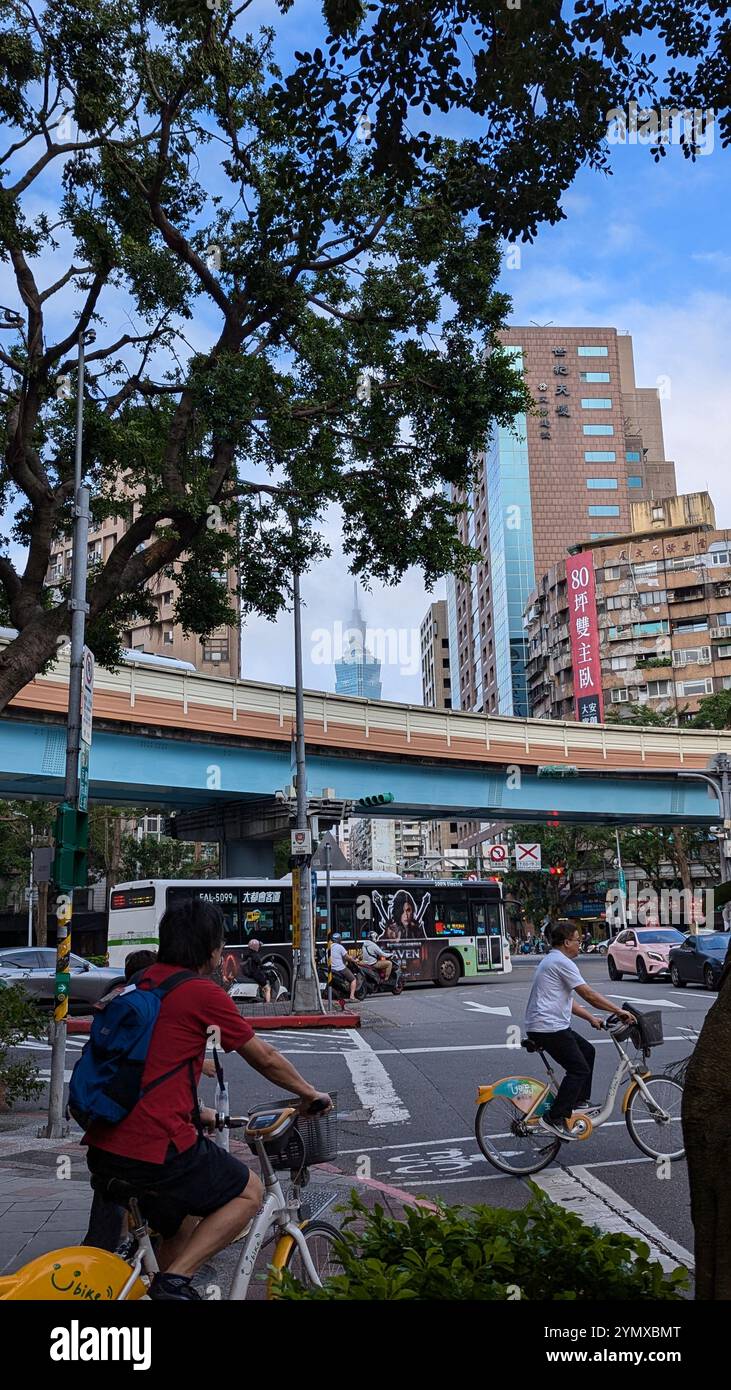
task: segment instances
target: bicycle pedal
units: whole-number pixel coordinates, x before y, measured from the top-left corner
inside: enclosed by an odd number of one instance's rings
[[[589,1138],[593,1131],[592,1121],[586,1112],[574,1112],[569,1125],[571,1132],[573,1138],[577,1140],[585,1140]]]

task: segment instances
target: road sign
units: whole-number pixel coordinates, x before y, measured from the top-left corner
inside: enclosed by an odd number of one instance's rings
[[[54,852],[52,846],[41,846],[33,849],[33,877],[35,883],[49,883],[52,879],[52,867]]]
[[[90,746],[88,742],[82,741],[80,745],[78,772],[78,810],[84,812],[88,811],[89,768]]]
[[[291,831],[291,852],[293,855],[304,854],[310,854],[312,850],[312,838],[310,829],[295,829]]]
[[[494,870],[505,870],[509,868],[509,854],[508,847],[503,844],[497,843],[488,846],[486,851],[487,861],[490,867]]]
[[[86,645],[83,649],[81,706],[81,741],[90,745],[92,740],[92,723],[94,680],[94,655]]]
[[[541,868],[541,845],[537,843],[515,844],[516,869],[527,872],[539,872]]]

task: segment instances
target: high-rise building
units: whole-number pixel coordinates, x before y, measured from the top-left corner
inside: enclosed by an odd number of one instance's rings
[[[451,680],[447,607],[445,599],[431,604],[421,624],[420,640],[423,705],[433,708],[451,708]]]
[[[174,622],[173,613],[178,587],[174,579],[158,574],[146,586],[152,596],[157,611],[153,623],[143,620],[132,622],[122,636],[122,646],[145,653],[170,657],[189,662],[204,673],[236,677],[240,676],[240,630],[236,625],[217,628],[205,641],[193,635],[184,633],[182,627]],[[111,517],[89,531],[88,554],[90,564],[106,561],[123,533],[127,524],[122,517]],[[72,540],[70,536],[60,540],[53,546],[47,581],[51,587],[63,578],[71,579]],[[233,568],[226,572],[230,605],[238,612],[239,602],[236,592],[237,575]],[[186,561],[183,557],[173,567],[179,574]]]
[[[466,581],[449,577],[447,595],[453,708],[526,716],[529,710],[523,613],[537,579],[572,546],[629,531],[631,502],[675,493],[674,464],[665,458],[659,388],[640,388],[635,383],[631,337],[612,328],[527,327],[505,329],[498,337],[520,369],[536,405],[535,413],[518,416],[511,427],[496,427],[477,461],[476,477],[460,527],[461,538],[482,553]]]
[[[381,663],[370,650],[367,640],[368,629],[360,609],[356,582],[354,586],[354,604],[349,625],[343,636],[343,653],[341,658],[335,661],[335,694],[358,696],[377,700],[381,698]]]
[[[707,493],[646,501],[631,508],[633,528],[628,535],[590,541],[548,569],[530,597],[526,612],[529,696],[533,716],[563,719],[582,717],[583,696],[576,675],[587,668],[593,683],[597,718],[629,704],[640,704],[682,722],[696,711],[703,697],[731,687],[731,531],[716,529],[714,510]],[[567,564],[586,577],[587,606],[582,615],[596,646],[583,651],[572,638],[573,592],[567,581]]]
[[[396,866],[395,822],[390,820],[374,818],[372,819],[352,819],[349,824],[348,845],[348,857],[353,868],[395,873]]]

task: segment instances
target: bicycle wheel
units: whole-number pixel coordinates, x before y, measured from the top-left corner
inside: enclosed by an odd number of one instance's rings
[[[635,1145],[651,1158],[681,1159],[684,1155],[684,1145],[681,1122],[682,1085],[678,1081],[662,1076],[651,1076],[642,1079],[651,1096],[651,1105],[644,1097],[639,1087],[635,1087],[632,1091],[625,1115],[628,1131]]]
[[[325,1221],[313,1220],[301,1228],[320,1283],[333,1276],[343,1272],[343,1266],[337,1256],[335,1246],[340,1237],[339,1230]],[[293,1237],[285,1235],[277,1244],[272,1261],[272,1275],[269,1282],[267,1297],[276,1300],[278,1279],[282,1271],[286,1270],[301,1283],[312,1287],[312,1281],[306,1269],[299,1246]]]
[[[561,1146],[561,1140],[552,1137],[536,1123],[526,1123],[524,1112],[506,1096],[494,1096],[491,1100],[484,1102],[478,1107],[475,1125],[475,1133],[478,1144],[485,1158],[500,1171],[517,1176],[533,1174],[543,1169],[554,1159]]]

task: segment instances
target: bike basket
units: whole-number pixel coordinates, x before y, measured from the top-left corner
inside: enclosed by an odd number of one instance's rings
[[[662,1018],[662,1012],[658,1010],[641,1011],[633,1004],[624,1003],[622,1007],[633,1013],[636,1019],[636,1024],[628,1026],[628,1032],[635,1047],[644,1052],[649,1052],[651,1049],[662,1045],[664,1041]]]
[[[297,1171],[334,1159],[337,1155],[337,1118],[336,1095],[332,1094],[333,1110],[321,1116],[299,1116],[282,1144],[277,1146],[277,1151],[273,1153],[269,1143],[265,1146],[273,1169]]]

